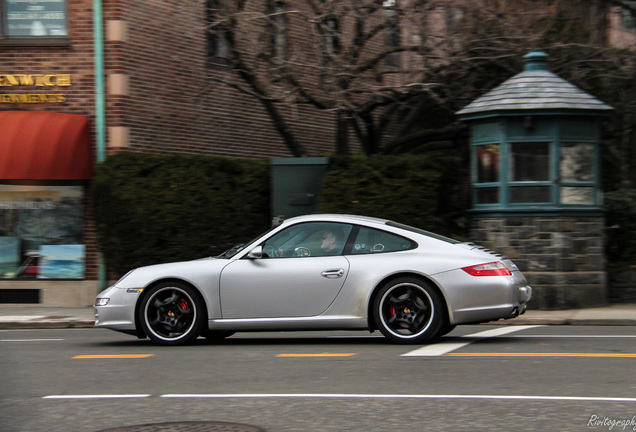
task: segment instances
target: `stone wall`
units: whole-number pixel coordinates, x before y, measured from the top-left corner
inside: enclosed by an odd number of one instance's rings
[[[476,243],[503,254],[512,259],[523,272],[533,289],[533,298],[529,305],[529,309],[564,309],[601,306],[607,303],[608,297],[605,266],[603,229],[605,220],[601,217],[527,217],[497,217],[473,218],[471,228],[471,239]]]

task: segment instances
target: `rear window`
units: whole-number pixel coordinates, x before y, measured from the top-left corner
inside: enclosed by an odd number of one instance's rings
[[[416,248],[417,244],[406,238],[395,234],[380,230],[364,227],[360,227],[353,244],[351,254],[362,254],[386,252],[394,252],[407,250]]]
[[[439,240],[452,244],[457,244],[461,243],[460,241],[424,230],[414,227],[398,223],[391,221],[387,221],[386,225],[402,229],[413,232],[433,238]]]

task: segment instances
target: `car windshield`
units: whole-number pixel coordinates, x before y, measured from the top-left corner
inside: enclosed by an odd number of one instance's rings
[[[248,246],[253,243],[258,239],[264,236],[277,227],[276,226],[271,228],[267,231],[256,237],[248,242],[244,243],[238,244],[227,250],[216,257],[217,258],[223,258],[227,259],[231,258],[240,252],[244,250],[246,246]]]
[[[387,221],[386,225],[402,229],[420,234],[440,240],[449,243],[453,244],[457,244],[461,243],[460,241],[447,237],[434,233],[418,228],[398,223],[391,221]]]

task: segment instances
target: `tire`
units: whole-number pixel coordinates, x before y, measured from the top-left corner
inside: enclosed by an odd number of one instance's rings
[[[139,319],[143,332],[153,341],[162,345],[182,345],[190,343],[197,339],[201,333],[206,320],[203,302],[197,292],[188,285],[178,282],[165,282],[151,288],[142,301],[139,311]]]
[[[402,277],[389,282],[382,287],[375,299],[373,309],[375,323],[383,335],[391,342],[405,344],[413,344],[425,342],[436,337],[441,329],[443,321],[443,302],[437,292],[424,282],[416,278],[410,277]]]

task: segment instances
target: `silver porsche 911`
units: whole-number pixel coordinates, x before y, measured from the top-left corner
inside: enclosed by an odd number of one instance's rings
[[[400,343],[421,343],[450,332],[456,325],[512,318],[524,313],[532,292],[520,270],[509,259],[471,243],[464,243],[392,221],[349,215],[312,215],[292,218],[252,241],[227,251],[218,257],[143,267],[130,271],[113,286],[100,293],[95,300],[96,326],[129,333],[165,345],[186,344],[201,336],[218,341],[240,331],[289,330],[378,330],[390,341]]]

